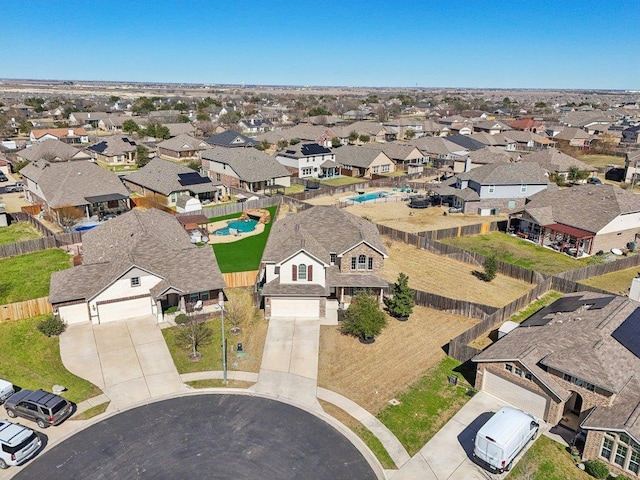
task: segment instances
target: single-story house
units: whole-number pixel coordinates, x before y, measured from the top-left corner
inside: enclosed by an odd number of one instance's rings
[[[137,142],[128,136],[118,135],[112,136],[103,138],[100,142],[88,147],[87,150],[93,157],[97,161],[110,165],[131,165],[136,163],[136,154]]]
[[[356,177],[371,178],[372,175],[390,173],[396,170],[395,162],[382,151],[376,148],[370,148],[367,146],[357,146],[347,145],[334,149],[336,162],[340,165],[342,174]]]
[[[188,167],[155,156],[143,168],[122,177],[122,181],[129,190],[142,196],[158,195],[166,199],[167,206],[174,207],[182,196],[194,197],[201,202],[209,203],[219,201],[228,194],[226,187],[217,181],[212,181],[209,177],[204,176]]]
[[[522,236],[541,245],[577,256],[594,254],[600,251],[608,251],[613,248],[625,249],[629,242],[636,242],[640,231],[640,197],[619,187],[612,185],[584,184],[565,189],[551,188],[530,197],[525,206],[509,215],[509,227]]]
[[[226,186],[244,189],[251,192],[261,192],[267,187],[277,185],[286,187],[291,185],[291,175],[284,166],[279,163],[276,159],[254,148],[230,148],[215,146],[202,153],[202,169],[214,182],[220,182]]]
[[[168,128],[170,137],[175,137],[182,134],[187,135],[194,135],[197,129],[189,122],[185,122],[183,123],[165,123],[164,126]]]
[[[562,176],[566,179],[569,173],[572,168],[577,168],[581,171],[596,172],[597,168],[591,166],[554,148],[548,148],[534,153],[522,155],[521,161],[524,162],[537,162],[549,175],[554,174]]]
[[[211,147],[205,141],[197,139],[189,135],[181,134],[180,135],[158,143],[158,155],[163,158],[176,161],[198,159],[203,151]]]
[[[640,303],[625,297],[589,292],[576,292],[565,296],[534,314],[505,336],[473,358],[477,366],[476,387],[553,425],[559,424],[585,441],[581,452],[583,460],[601,459],[613,472],[636,478],[640,472],[640,381],[637,374],[640,369]]]
[[[164,321],[164,312],[173,306],[184,312],[188,311],[199,301],[204,305],[216,303],[225,283],[212,249],[207,246],[200,248],[192,244],[189,235],[173,215],[152,208],[146,210],[136,209],[102,224],[83,235],[82,265],[51,274],[49,299],[56,315],[69,324],[90,322],[96,324],[122,320],[127,318],[152,315],[160,322]]]
[[[39,129],[35,129],[30,132],[30,142],[41,142],[48,139],[55,139],[66,143],[81,144],[89,143],[89,136],[85,129],[81,127],[74,128],[61,128]]]
[[[109,171],[90,161],[60,162],[51,162],[40,160],[29,163],[21,171],[25,185],[25,196],[30,203],[41,204],[44,211],[52,215],[59,224],[65,227],[69,227],[81,217],[89,218],[95,216],[99,219],[106,214],[120,214],[130,209],[129,202],[129,193],[116,174]]]
[[[255,147],[259,142],[232,130],[228,130],[223,132],[213,135],[204,140],[209,144],[215,146],[219,146],[231,148],[246,147]]]
[[[396,170],[403,170],[410,174],[413,173],[419,173],[423,171],[424,167],[429,158],[419,149],[413,145],[392,141],[384,143],[372,143],[366,146],[369,148],[376,148],[380,150],[393,160],[396,166]]]
[[[33,161],[43,160],[51,162],[77,160],[90,160],[91,156],[84,151],[77,148],[69,144],[56,139],[48,139],[41,142],[37,142],[26,148],[21,150],[16,153],[17,160],[21,162],[26,161],[32,162]]]
[[[369,291],[382,302],[383,294],[388,288],[388,283],[382,276],[383,262],[388,256],[380,235],[374,224],[334,206],[315,206],[306,210],[279,220],[273,226],[262,257],[257,286],[261,296],[266,319],[274,317],[328,319],[337,320],[337,310],[347,308],[353,297],[362,290]]]

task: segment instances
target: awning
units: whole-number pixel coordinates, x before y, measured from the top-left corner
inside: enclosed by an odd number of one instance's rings
[[[548,225],[545,225],[544,228],[553,230],[557,232],[563,233],[579,239],[584,238],[594,237],[595,235],[594,233],[590,232],[577,228],[561,224],[552,224]]]
[[[94,196],[88,196],[84,198],[90,203],[98,203],[110,201],[122,200],[128,198],[126,195],[115,193],[111,194],[102,195]]]

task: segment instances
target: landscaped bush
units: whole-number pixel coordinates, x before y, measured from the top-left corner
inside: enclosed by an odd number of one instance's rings
[[[178,306],[173,306],[168,308],[167,308],[164,313],[169,314],[174,313],[178,310]]]
[[[609,468],[601,461],[596,459],[585,462],[585,471],[590,475],[596,478],[601,479],[606,479],[609,475]]]
[[[625,475],[618,475],[615,477],[610,476],[609,478],[617,480],[631,480],[631,478]]]
[[[181,325],[182,325],[190,321],[189,317],[186,314],[182,313],[178,315],[177,315],[175,319],[176,324]]]
[[[60,318],[56,317],[52,315],[50,315],[38,323],[37,327],[39,331],[48,337],[57,336],[64,332],[66,328],[65,322]]]

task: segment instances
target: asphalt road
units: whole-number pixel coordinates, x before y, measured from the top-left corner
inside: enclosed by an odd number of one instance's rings
[[[109,418],[82,431],[61,444],[31,460],[15,479],[177,479],[375,479],[376,475],[363,456],[342,434],[320,419],[293,406],[264,398],[239,395],[199,395],[172,399],[143,406]]]

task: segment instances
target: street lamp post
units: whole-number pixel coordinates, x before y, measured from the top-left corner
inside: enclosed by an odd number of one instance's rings
[[[218,302],[221,308],[221,319],[222,341],[222,352],[223,374],[223,384],[226,385],[227,383],[227,358],[225,333],[224,320],[224,294],[221,290],[219,293]]]

